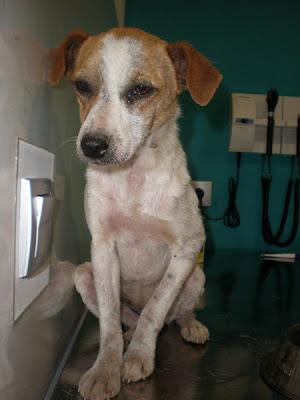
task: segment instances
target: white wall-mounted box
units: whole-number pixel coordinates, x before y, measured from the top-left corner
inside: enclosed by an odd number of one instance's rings
[[[231,128],[229,151],[240,152],[266,153],[268,114],[266,99],[266,95],[239,93],[232,93]],[[272,150],[273,154],[296,154],[296,137],[297,117],[300,112],[300,98],[279,96],[274,115],[275,123]]]
[[[297,132],[298,116],[300,116],[300,97],[289,97],[284,97],[283,109],[283,113],[286,123],[282,130],[282,154],[287,154],[292,155],[296,154],[297,136]]]

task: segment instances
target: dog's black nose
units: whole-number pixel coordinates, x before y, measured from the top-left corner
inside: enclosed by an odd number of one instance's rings
[[[81,141],[81,147],[83,152],[85,156],[90,158],[93,159],[99,159],[103,157],[107,151],[109,146],[108,136],[102,134],[102,135],[93,136],[88,134],[84,136],[83,137]]]

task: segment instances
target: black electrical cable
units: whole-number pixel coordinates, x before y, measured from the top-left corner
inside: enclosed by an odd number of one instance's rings
[[[208,220],[213,221],[223,221],[223,223],[226,227],[235,228],[240,225],[240,216],[239,211],[237,207],[236,201],[239,184],[239,180],[241,161],[241,153],[237,153],[236,164],[236,178],[231,177],[228,181],[228,205],[223,215],[219,217],[210,217],[207,213],[203,211],[202,204],[202,199],[205,193],[200,189],[195,189],[199,200],[199,207],[202,211],[202,215]]]
[[[278,230],[275,234],[273,233],[269,217],[269,206],[272,177],[271,163],[274,125],[274,113],[278,100],[278,94],[276,90],[271,89],[267,95],[268,115],[267,138],[266,154],[263,155],[262,174],[261,172],[262,190],[263,211],[262,220],[262,231],[265,242],[280,247],[288,247],[295,239],[297,233],[299,222],[299,201],[300,169],[300,119],[298,115],[297,140],[297,148],[296,155],[298,163],[298,177],[294,180],[294,170],[295,156],[292,157],[291,174],[288,182],[283,210]],[[294,191],[294,212],[292,229],[287,239],[282,241],[282,236],[284,232],[288,217],[292,196],[293,189]],[[266,165],[267,161],[267,171],[265,171]]]
[[[299,186],[300,182],[299,178],[295,179],[295,180],[291,177],[288,182],[285,199],[283,211],[280,223],[278,230],[276,234],[273,233],[270,222],[269,217],[269,203],[272,177],[262,177],[263,201],[263,217],[262,226],[264,239],[266,243],[275,245],[279,247],[287,247],[292,244],[295,239],[297,233],[299,221]],[[294,192],[294,210],[293,223],[292,228],[290,234],[287,239],[282,241],[282,237],[287,221],[290,206],[292,197],[293,190]]]
[[[240,224],[240,215],[236,203],[237,194],[239,185],[239,180],[241,161],[241,153],[237,153],[236,179],[231,177],[228,182],[228,187],[229,197],[228,206],[225,211],[224,215],[223,222],[226,227],[237,228]]]

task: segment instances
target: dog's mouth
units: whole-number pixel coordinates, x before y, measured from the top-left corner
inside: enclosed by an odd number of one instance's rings
[[[113,151],[112,150],[108,151],[105,155],[101,156],[92,156],[92,157],[85,154],[84,153],[81,147],[77,147],[77,154],[80,160],[88,164],[96,165],[101,166],[116,166],[125,164],[128,161],[132,158],[132,155],[126,153],[118,154],[118,155]]]
[[[122,165],[131,159],[129,158],[131,157],[125,157],[120,159],[113,156],[109,156],[104,159],[100,158],[101,159],[89,159],[88,162],[89,163],[96,165],[103,166],[117,166]]]
[[[120,166],[125,164],[134,158],[138,154],[140,150],[145,144],[148,136],[146,136],[140,143],[136,143],[135,146],[129,146],[129,149],[124,149],[122,150],[116,146],[114,142],[110,140],[108,145],[104,148],[94,141],[93,137],[89,143],[88,139],[84,141],[82,139],[77,145],[77,154],[80,160],[86,163],[101,166]]]

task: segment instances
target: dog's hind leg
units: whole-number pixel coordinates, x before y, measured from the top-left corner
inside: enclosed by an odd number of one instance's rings
[[[175,320],[180,327],[180,332],[183,339],[189,342],[197,344],[204,344],[209,338],[209,331],[201,322],[196,319],[193,311],[202,299],[203,301],[205,277],[201,268],[197,264],[192,273],[184,285],[178,297],[168,315],[165,321],[168,323]]]
[[[176,320],[176,321],[180,327],[180,331],[182,338],[188,342],[198,344],[203,344],[209,340],[209,332],[207,328],[199,321],[195,317],[193,311],[191,311]]]

